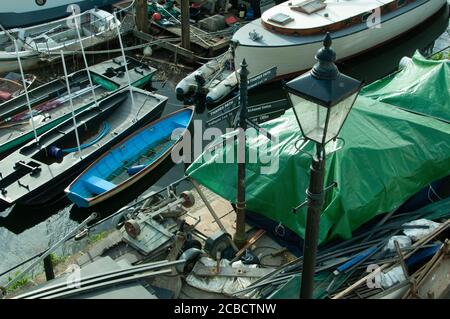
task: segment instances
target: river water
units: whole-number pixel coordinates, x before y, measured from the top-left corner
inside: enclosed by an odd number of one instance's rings
[[[15,207],[11,210],[0,213],[0,274],[13,266],[34,255],[44,250],[61,238],[89,215],[90,211],[75,208],[62,196],[61,199],[45,207]],[[429,22],[389,44],[341,64],[338,66],[342,72],[369,83],[394,71],[403,56],[412,56],[416,49],[440,49],[450,45],[448,38],[440,36],[448,30],[448,10],[439,13]],[[153,176],[132,194],[128,193],[114,203],[116,207],[110,207],[101,212],[102,216],[111,213],[132,200],[146,189],[151,190],[158,190],[179,179],[184,175],[183,165],[173,165],[161,169],[158,176]],[[250,92],[249,99],[250,105],[285,98],[280,83],[275,82],[254,89]],[[164,84],[157,82],[152,84],[158,93],[169,97],[168,104],[165,109],[164,115],[180,108],[181,104],[174,95],[174,88],[176,84],[169,81]],[[207,117],[205,112],[196,115],[195,119],[205,120]]]

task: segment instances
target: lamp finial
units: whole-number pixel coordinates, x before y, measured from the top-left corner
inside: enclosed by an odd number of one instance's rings
[[[329,49],[330,48],[332,43],[332,39],[330,33],[331,32],[327,32],[325,37],[323,41],[323,44],[326,49]]]
[[[332,40],[331,36],[328,31],[323,41],[323,46],[317,53],[315,57],[318,62],[315,64],[311,72],[313,76],[319,79],[335,79],[339,75],[339,71],[334,63],[336,59],[336,55],[335,51],[331,48]]]

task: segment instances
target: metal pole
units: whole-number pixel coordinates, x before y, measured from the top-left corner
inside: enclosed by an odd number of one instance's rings
[[[191,182],[194,187],[201,198],[205,205],[216,222],[221,230],[225,233],[227,233],[227,231],[220,219],[215,212],[213,208],[209,202],[201,189],[199,184],[195,180],[191,178]],[[235,243],[231,240],[230,244],[236,252],[237,251],[239,250]],[[231,238],[229,237],[227,236],[227,238]]]
[[[304,255],[301,283],[300,299],[313,299],[315,267],[318,243],[320,216],[324,201],[324,168],[323,145],[316,143],[316,154],[312,161],[310,169],[310,178],[309,187],[307,191],[307,202],[308,206],[306,227],[303,251],[303,257]]]
[[[71,109],[73,123],[75,131],[75,135],[79,154],[80,160],[82,157],[82,155],[80,142],[78,132],[77,124],[76,122],[74,109],[72,96],[71,93],[70,85],[67,72],[66,65],[65,63],[63,50],[61,50],[61,56],[64,74],[66,82],[67,89],[69,101]]]
[[[181,0],[181,31],[182,43],[182,47],[188,50],[190,50],[190,31],[189,4],[189,0]]]
[[[78,24],[75,9],[76,8],[72,7],[72,13],[74,17],[74,21],[75,27],[79,41],[81,50],[88,77],[93,96],[96,107],[98,107],[98,103],[96,97],[95,91],[92,80],[91,75],[85,53]]]
[[[125,70],[127,78],[130,95],[133,108],[134,110],[135,108],[135,104],[132,86],[127,64],[127,61],[124,50],[122,39],[119,26],[116,12],[114,12],[115,24],[117,30],[120,47],[124,62]]]
[[[79,286],[85,287],[89,285],[116,279],[120,277],[132,275],[153,270],[157,270],[161,268],[168,268],[172,266],[180,265],[186,263],[186,260],[169,261],[165,260],[146,264],[138,266],[132,266],[128,268],[98,273],[80,278],[78,282]],[[28,298],[32,299],[37,298],[41,298],[58,293],[79,288],[67,284],[67,282],[61,282],[56,284],[31,291],[15,297],[13,299],[19,299]]]
[[[29,97],[28,90],[26,83],[22,65],[18,48],[16,39],[14,41],[15,49],[18,63],[20,72],[22,79],[22,83],[24,90],[29,111],[31,120],[32,127],[34,134],[36,142],[39,146],[39,142],[35,124],[34,121],[33,111],[32,110]]]
[[[234,236],[234,243],[240,248],[244,246],[246,242],[245,221],[245,204],[246,200],[245,195],[245,168],[246,156],[245,151],[246,141],[245,134],[247,127],[247,117],[248,95],[247,89],[248,81],[248,76],[249,72],[247,68],[247,64],[245,58],[241,64],[241,68],[239,72],[240,78],[240,102],[241,104],[239,116],[240,116],[239,121],[237,148],[238,173],[237,178],[236,218],[236,232]]]
[[[154,276],[158,276],[170,274],[173,271],[170,269],[162,269],[164,270],[159,270],[151,272],[145,272],[142,274],[138,274],[126,277],[103,282],[85,287],[74,289],[56,294],[49,295],[41,298],[42,299],[47,299],[66,298],[70,296],[77,295],[93,290],[97,290],[111,286],[117,286],[124,283],[136,281],[147,277]]]

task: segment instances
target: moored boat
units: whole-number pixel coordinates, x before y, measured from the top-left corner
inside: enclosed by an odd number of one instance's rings
[[[0,156],[15,149],[28,142],[34,137],[33,126],[34,124],[38,135],[45,132],[70,117],[69,104],[69,97],[65,83],[65,78],[63,77],[29,91],[30,104],[33,112],[34,113],[30,114],[27,102],[26,95],[22,94],[0,105]],[[85,71],[79,71],[69,75],[69,80],[75,112],[75,114],[85,109],[95,101],[92,92],[88,79],[88,73]],[[102,76],[91,73],[97,101],[99,101],[118,89],[118,85]]]
[[[71,50],[79,50],[80,43],[74,19],[73,17],[63,19],[35,26],[24,28],[17,28],[0,32],[0,72],[10,72],[18,69],[17,53],[13,40],[16,39],[18,47],[18,54],[21,59],[21,64],[25,70],[37,66],[41,60],[40,56],[48,56],[54,54],[59,54],[60,50],[70,51]],[[81,14],[76,17],[82,43],[85,49],[106,41],[115,37],[117,32],[116,25],[120,25],[120,22],[116,20],[112,14],[102,10],[92,9]]]
[[[110,60],[94,65],[89,68],[92,72],[103,75],[105,77],[112,80],[121,86],[128,86],[128,81],[127,76],[125,76],[126,69],[125,69],[123,57],[119,56]],[[147,64],[137,60],[129,56],[126,56],[128,72],[131,82],[133,86],[141,88],[151,81],[154,74],[157,70]]]
[[[235,69],[233,62],[233,55],[231,50],[230,50],[206,63],[198,69],[188,75],[179,82],[176,87],[176,93],[179,98],[186,98],[194,94],[200,90],[202,93],[206,94],[206,103],[209,104],[217,103],[231,92],[237,85],[237,79]]]
[[[29,95],[37,132],[40,134],[70,117],[69,106],[69,99],[65,82],[65,77],[62,77],[29,91]],[[25,94],[22,94],[0,105],[0,159],[6,153],[30,141],[33,137],[32,125]],[[119,89],[128,85],[124,72],[123,59],[119,57],[89,67],[95,90],[97,102],[101,100]],[[94,100],[90,86],[87,72],[83,70],[69,75],[69,81],[76,114],[88,107]],[[150,81],[156,69],[127,56],[128,66],[132,86],[143,87]]]
[[[8,73],[4,78],[0,78],[0,104],[13,98],[21,94],[24,88],[22,82],[23,82],[21,76],[15,73]],[[34,75],[28,74],[25,77],[25,84],[27,87],[31,86],[36,78]]]
[[[147,125],[123,140],[93,163],[66,188],[65,192],[70,200],[80,207],[89,207],[104,201],[125,190],[147,175],[152,173],[163,160],[170,156],[171,151],[187,132],[194,113],[194,107],[188,107],[170,114],[154,122]]]
[[[447,6],[447,0],[395,0],[387,1],[365,0],[340,1],[335,0],[310,0],[306,1],[287,1],[264,12],[260,18],[245,25],[234,34],[232,41],[236,44],[235,55],[235,65],[239,65],[245,57],[251,74],[258,74],[276,65],[278,77],[289,77],[311,68],[315,62],[314,57],[321,44],[325,32],[330,32],[333,39],[333,45],[339,54],[338,59],[342,60],[359,54],[394,39],[417,26],[438,12],[443,6]]]
[[[0,1],[0,20],[3,27],[8,29],[9,28],[21,27],[35,25],[61,18],[68,16],[71,12],[68,8],[72,5],[81,11],[92,9],[95,7],[104,7],[120,1],[118,0],[54,0],[50,1],[42,0],[17,0],[13,1]]]
[[[45,203],[64,190],[68,182],[99,156],[125,137],[149,121],[159,118],[164,108],[167,98],[163,96],[147,92],[136,88],[132,88],[134,103],[132,101],[129,89],[125,88],[100,102],[98,106],[94,105],[74,117],[78,127],[74,127],[73,118],[68,119],[40,136],[38,142],[33,141],[19,149],[2,160],[0,187],[0,203],[4,206],[9,206],[16,203],[27,205],[36,205]],[[79,143],[77,141],[76,129],[78,133]],[[81,148],[81,157],[78,153]]]
[[[227,62],[232,58],[232,53],[230,50],[225,53],[217,57],[206,63],[195,71],[191,73],[184,78],[177,84],[176,89],[176,94],[180,96],[185,96],[189,94],[194,92],[197,88],[199,80],[205,83],[211,79],[217,77],[218,74],[223,71]]]

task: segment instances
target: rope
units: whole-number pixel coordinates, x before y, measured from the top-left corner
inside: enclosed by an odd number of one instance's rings
[[[80,145],[80,149],[84,149],[89,147],[93,145],[99,141],[104,137],[107,135],[111,128],[109,124],[106,122],[104,122],[104,125],[102,130],[96,138],[90,142],[83,144]],[[65,153],[70,153],[78,151],[78,147],[74,147],[76,148],[71,148],[61,150]]]
[[[433,56],[445,51],[450,48],[450,44],[449,46],[445,47],[442,49],[432,53],[425,57],[428,59],[432,57]]]
[[[434,201],[430,199],[430,195],[429,194],[431,193],[429,193],[431,189],[431,191],[439,200],[443,200],[442,199],[435,190],[432,185],[433,184],[429,184],[428,198],[429,198],[431,202],[435,202]]]
[[[129,6],[118,10],[116,12],[118,13],[129,10],[130,9],[134,7],[135,1],[136,0],[133,0]]]
[[[159,39],[151,42],[147,42],[139,45],[124,48],[125,51],[128,51],[137,49],[145,47],[149,45],[156,45],[161,42],[165,42],[169,41],[172,42],[180,41],[181,38],[166,38],[162,39]],[[101,54],[116,53],[120,53],[122,49],[114,49],[112,50],[103,50],[89,51],[85,51],[85,54]],[[81,52],[79,51],[63,51],[65,55],[66,54],[81,54]],[[47,54],[52,55],[60,55],[60,53],[58,52],[50,52]]]

